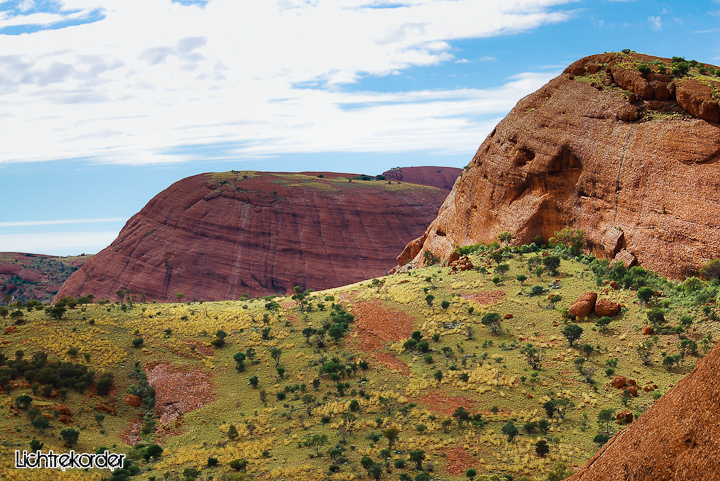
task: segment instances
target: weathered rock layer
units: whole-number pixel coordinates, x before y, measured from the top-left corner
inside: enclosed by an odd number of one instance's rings
[[[720,403],[720,346],[716,346],[691,372],[652,406],[637,420],[616,435],[575,475],[569,479],[575,481],[611,481],[615,480],[632,481],[697,480],[716,479],[720,470],[720,458],[716,455],[720,450],[720,413],[717,408]]]
[[[569,227],[587,231],[587,249],[596,255],[612,259],[620,253],[657,272],[676,278],[693,274],[709,260],[720,257],[720,127],[715,114],[720,79],[691,70],[688,76],[675,78],[658,72],[672,69],[671,60],[637,54],[626,55],[610,53],[580,59],[538,91],[524,98],[485,140],[441,208],[440,213],[423,236],[409,243],[398,259],[400,265],[413,259],[415,265],[423,264],[423,253],[427,250],[446,261],[456,246],[494,241],[502,231],[511,231],[517,236],[516,243],[529,243],[539,234],[546,240],[556,231]],[[650,73],[642,74],[637,67],[649,64]]]
[[[421,167],[400,167],[394,168],[383,173],[387,179],[397,181],[437,187],[448,191],[452,189],[456,180],[461,173],[463,169],[448,167],[442,167],[425,166]]]
[[[117,299],[117,290],[128,290],[140,300],[174,301],[178,293],[184,293],[184,300],[237,299],[245,293],[252,296],[289,292],[296,285],[317,290],[334,287],[382,275],[394,264],[395,253],[409,240],[421,234],[436,215],[448,191],[433,187],[385,181],[348,181],[353,175],[328,173],[300,174],[231,172],[220,174],[203,174],[181,180],[155,197],[137,214],[131,218],[111,245],[93,257],[64,284],[57,297],[94,294],[97,299]]]

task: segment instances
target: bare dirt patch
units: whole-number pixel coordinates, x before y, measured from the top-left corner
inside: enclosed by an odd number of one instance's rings
[[[417,402],[427,405],[433,410],[450,416],[460,405],[467,410],[470,410],[474,408],[476,402],[474,400],[467,397],[459,396],[449,396],[434,391],[417,398]]]
[[[386,343],[409,338],[413,330],[413,318],[401,311],[396,310],[378,301],[365,301],[352,304],[352,312],[355,317],[354,330],[357,334],[359,340],[356,347],[362,351],[370,354],[374,359],[390,369],[400,370],[405,375],[409,374],[409,369],[407,365],[393,354],[386,352],[380,352]]]
[[[503,301],[506,296],[506,292],[501,290],[495,290],[488,292],[479,292],[471,294],[466,294],[462,296],[465,299],[473,301],[478,303],[481,305],[489,305],[496,304]]]
[[[123,442],[130,446],[133,446],[139,442],[141,437],[141,420],[134,420],[129,427],[122,432],[120,436]]]
[[[147,366],[145,370],[149,384],[155,389],[155,409],[160,415],[160,421],[163,426],[169,426],[185,413],[198,409],[213,400],[212,387],[210,380],[210,373],[199,370],[188,370],[172,367],[166,363]]]
[[[464,449],[460,447],[453,448],[448,448],[444,450],[446,457],[447,464],[443,467],[443,471],[447,474],[453,476],[464,476],[467,470],[471,468],[477,468],[479,463],[478,459],[469,453]]]

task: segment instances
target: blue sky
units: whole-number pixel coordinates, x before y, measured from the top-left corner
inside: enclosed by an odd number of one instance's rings
[[[716,65],[720,63],[720,1],[417,0],[204,0],[0,0],[0,179],[0,250],[68,255],[97,252],[111,242],[127,220],[159,192],[181,178],[203,172],[243,169],[288,171],[325,170],[376,174],[395,166],[424,165],[464,166],[496,123],[522,98],[561,72],[570,62],[587,55],[626,48],[661,56],[681,56]]]

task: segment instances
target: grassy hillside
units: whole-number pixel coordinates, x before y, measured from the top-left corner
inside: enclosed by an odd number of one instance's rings
[[[507,474],[517,479],[544,480],[558,464],[583,465],[599,447],[592,439],[609,428],[597,420],[601,410],[612,409],[611,433],[623,428],[614,421],[616,412],[628,410],[636,417],[695,366],[694,341],[699,357],[712,346],[718,286],[691,279],[682,284],[666,282],[640,269],[612,269],[588,257],[571,258],[564,250],[557,274],[551,275],[542,260],[556,251],[531,252],[530,248],[489,249],[481,246],[469,256],[476,268],[451,274],[449,267],[434,266],[335,289],[287,297],[204,303],[152,304],[79,304],[56,319],[43,310],[24,311],[15,331],[2,336],[0,351],[8,360],[0,370],[0,384],[12,390],[0,396],[0,426],[4,440],[0,450],[0,476],[4,479],[47,479],[48,471],[13,470],[13,450],[28,449],[33,438],[44,443],[43,449],[68,450],[59,434],[63,428],[79,430],[75,452],[93,452],[101,447],[127,454],[133,465],[126,471],[115,471],[113,479],[194,479],[372,479],[467,479],[466,470],[475,468],[478,478]],[[562,312],[587,290],[625,306],[601,333],[595,314],[576,323],[584,330],[572,348],[561,331],[572,323]],[[663,309],[665,322],[656,322],[657,337],[641,334],[651,307]],[[627,396],[609,384],[617,375],[636,380],[639,397]],[[109,479],[109,471],[67,472],[59,478]],[[491,312],[502,317],[497,334],[482,322]],[[31,425],[31,415],[51,418],[45,431]],[[642,364],[637,348],[650,340],[648,365]],[[528,343],[540,357],[537,370],[529,364]],[[650,285],[652,292],[647,303],[638,299],[638,289]],[[53,360],[77,365],[74,372],[66,363],[53,379]],[[549,452],[542,458],[535,449],[539,440],[547,441]],[[162,444],[163,454],[151,458],[148,445]],[[24,394],[32,398],[31,405],[17,407],[16,399]],[[105,396],[97,393],[107,386],[109,372],[114,383]],[[91,384],[88,377],[79,365],[95,372]],[[687,339],[682,360],[679,355],[681,338]],[[617,281],[618,290],[603,281]]]

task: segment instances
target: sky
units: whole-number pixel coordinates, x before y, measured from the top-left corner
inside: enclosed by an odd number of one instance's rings
[[[663,57],[680,56],[716,65],[720,64],[720,0],[693,1],[529,0],[0,0],[0,250],[60,255],[95,254],[114,240],[124,223],[158,193],[184,177],[205,172],[236,170],[295,171],[331,171],[377,174],[396,166],[465,166],[490,131],[521,98],[534,91],[582,56],[627,48]]]

